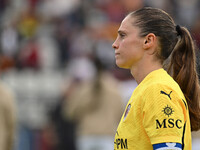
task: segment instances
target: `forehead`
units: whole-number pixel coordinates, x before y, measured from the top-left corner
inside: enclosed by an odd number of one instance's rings
[[[131,18],[130,16],[126,16],[128,17],[125,17],[123,21],[122,20],[121,24],[119,28],[119,31],[129,31],[134,29],[133,22],[134,22],[134,18]]]

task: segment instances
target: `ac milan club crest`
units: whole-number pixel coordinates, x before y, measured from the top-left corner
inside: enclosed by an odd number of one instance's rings
[[[125,120],[130,110],[131,106],[131,104],[129,104],[126,109],[124,116],[124,119],[122,120]]]

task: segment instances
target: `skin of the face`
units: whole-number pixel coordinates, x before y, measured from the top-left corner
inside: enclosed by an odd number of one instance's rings
[[[117,66],[121,68],[129,69],[133,67],[134,65],[138,65],[144,54],[144,50],[143,46],[145,38],[139,36],[140,30],[140,29],[132,24],[134,20],[134,19],[129,16],[127,16],[122,22],[118,30],[118,35],[115,41],[112,46],[115,50],[115,57]]]

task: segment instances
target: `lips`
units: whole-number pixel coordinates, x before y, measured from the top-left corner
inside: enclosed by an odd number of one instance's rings
[[[120,53],[115,53],[115,57],[116,56],[120,55]]]

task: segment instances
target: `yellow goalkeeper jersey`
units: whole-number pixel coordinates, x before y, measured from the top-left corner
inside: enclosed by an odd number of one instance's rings
[[[187,103],[183,94],[179,86],[167,72],[163,69],[159,69],[152,72],[146,76],[144,80],[140,83],[134,91],[127,105],[116,132],[114,144],[114,149],[117,150],[127,149],[132,150],[153,150],[153,146],[154,144],[170,142],[178,143],[182,144],[182,150],[191,150],[191,134],[189,114]]]

